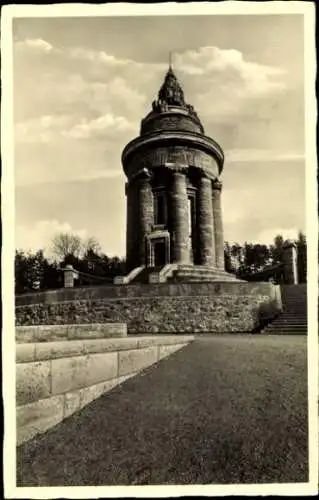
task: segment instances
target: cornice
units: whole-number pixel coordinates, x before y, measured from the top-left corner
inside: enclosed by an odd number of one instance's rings
[[[224,160],[224,154],[222,149],[216,141],[209,137],[199,133],[187,131],[165,131],[161,132],[158,131],[144,136],[139,136],[128,143],[124,149],[122,155],[122,163],[125,170],[125,164],[129,156],[135,153],[140,149],[161,145],[170,144],[176,145],[176,141],[201,149],[210,154],[217,160],[220,172],[222,171]]]

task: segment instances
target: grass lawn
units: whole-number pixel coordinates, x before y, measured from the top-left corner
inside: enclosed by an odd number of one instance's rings
[[[95,401],[44,434],[17,448],[17,486],[67,486],[155,484],[210,484],[308,482],[307,366],[306,337],[296,336],[223,335],[201,338]]]

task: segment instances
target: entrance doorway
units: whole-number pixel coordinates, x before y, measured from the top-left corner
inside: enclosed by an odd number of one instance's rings
[[[163,239],[164,240],[159,240],[154,242],[154,263],[155,267],[160,266],[162,266],[166,264],[166,249],[165,240]]]
[[[151,268],[156,267],[162,267],[170,262],[170,236],[167,230],[163,231],[156,231],[146,236],[146,266]]]

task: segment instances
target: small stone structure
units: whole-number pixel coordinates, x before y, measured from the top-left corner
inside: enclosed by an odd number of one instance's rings
[[[75,270],[72,265],[69,264],[60,270],[62,270],[64,274],[64,288],[70,288],[74,287],[74,281],[78,279],[79,278],[79,274],[78,271]]]
[[[193,107],[185,102],[183,90],[170,66],[163,84],[159,91],[157,100],[153,102],[152,111],[142,120],[140,136],[130,142],[125,148],[122,155],[123,168],[128,180],[125,189],[127,201],[127,224],[126,245],[127,267],[129,272],[141,266],[151,269],[173,264],[193,266],[204,266],[210,269],[212,280],[214,276],[214,269],[224,273],[224,245],[221,200],[222,183],[219,179],[224,163],[224,154],[218,143],[204,134],[204,128]],[[119,279],[114,282],[120,284],[124,281]],[[229,278],[225,272],[224,279]]]
[[[283,266],[284,284],[298,284],[298,277],[297,254],[297,247],[295,243],[291,241],[285,243],[283,250]]]

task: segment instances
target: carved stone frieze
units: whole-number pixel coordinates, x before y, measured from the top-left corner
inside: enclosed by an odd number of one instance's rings
[[[144,169],[149,171],[158,167],[165,167],[172,170],[181,169],[185,171],[190,167],[201,169],[202,174],[212,179],[218,178],[218,166],[216,160],[210,155],[200,150],[194,148],[178,146],[166,146],[139,152],[133,157],[127,169],[128,174],[130,179],[134,177]]]

